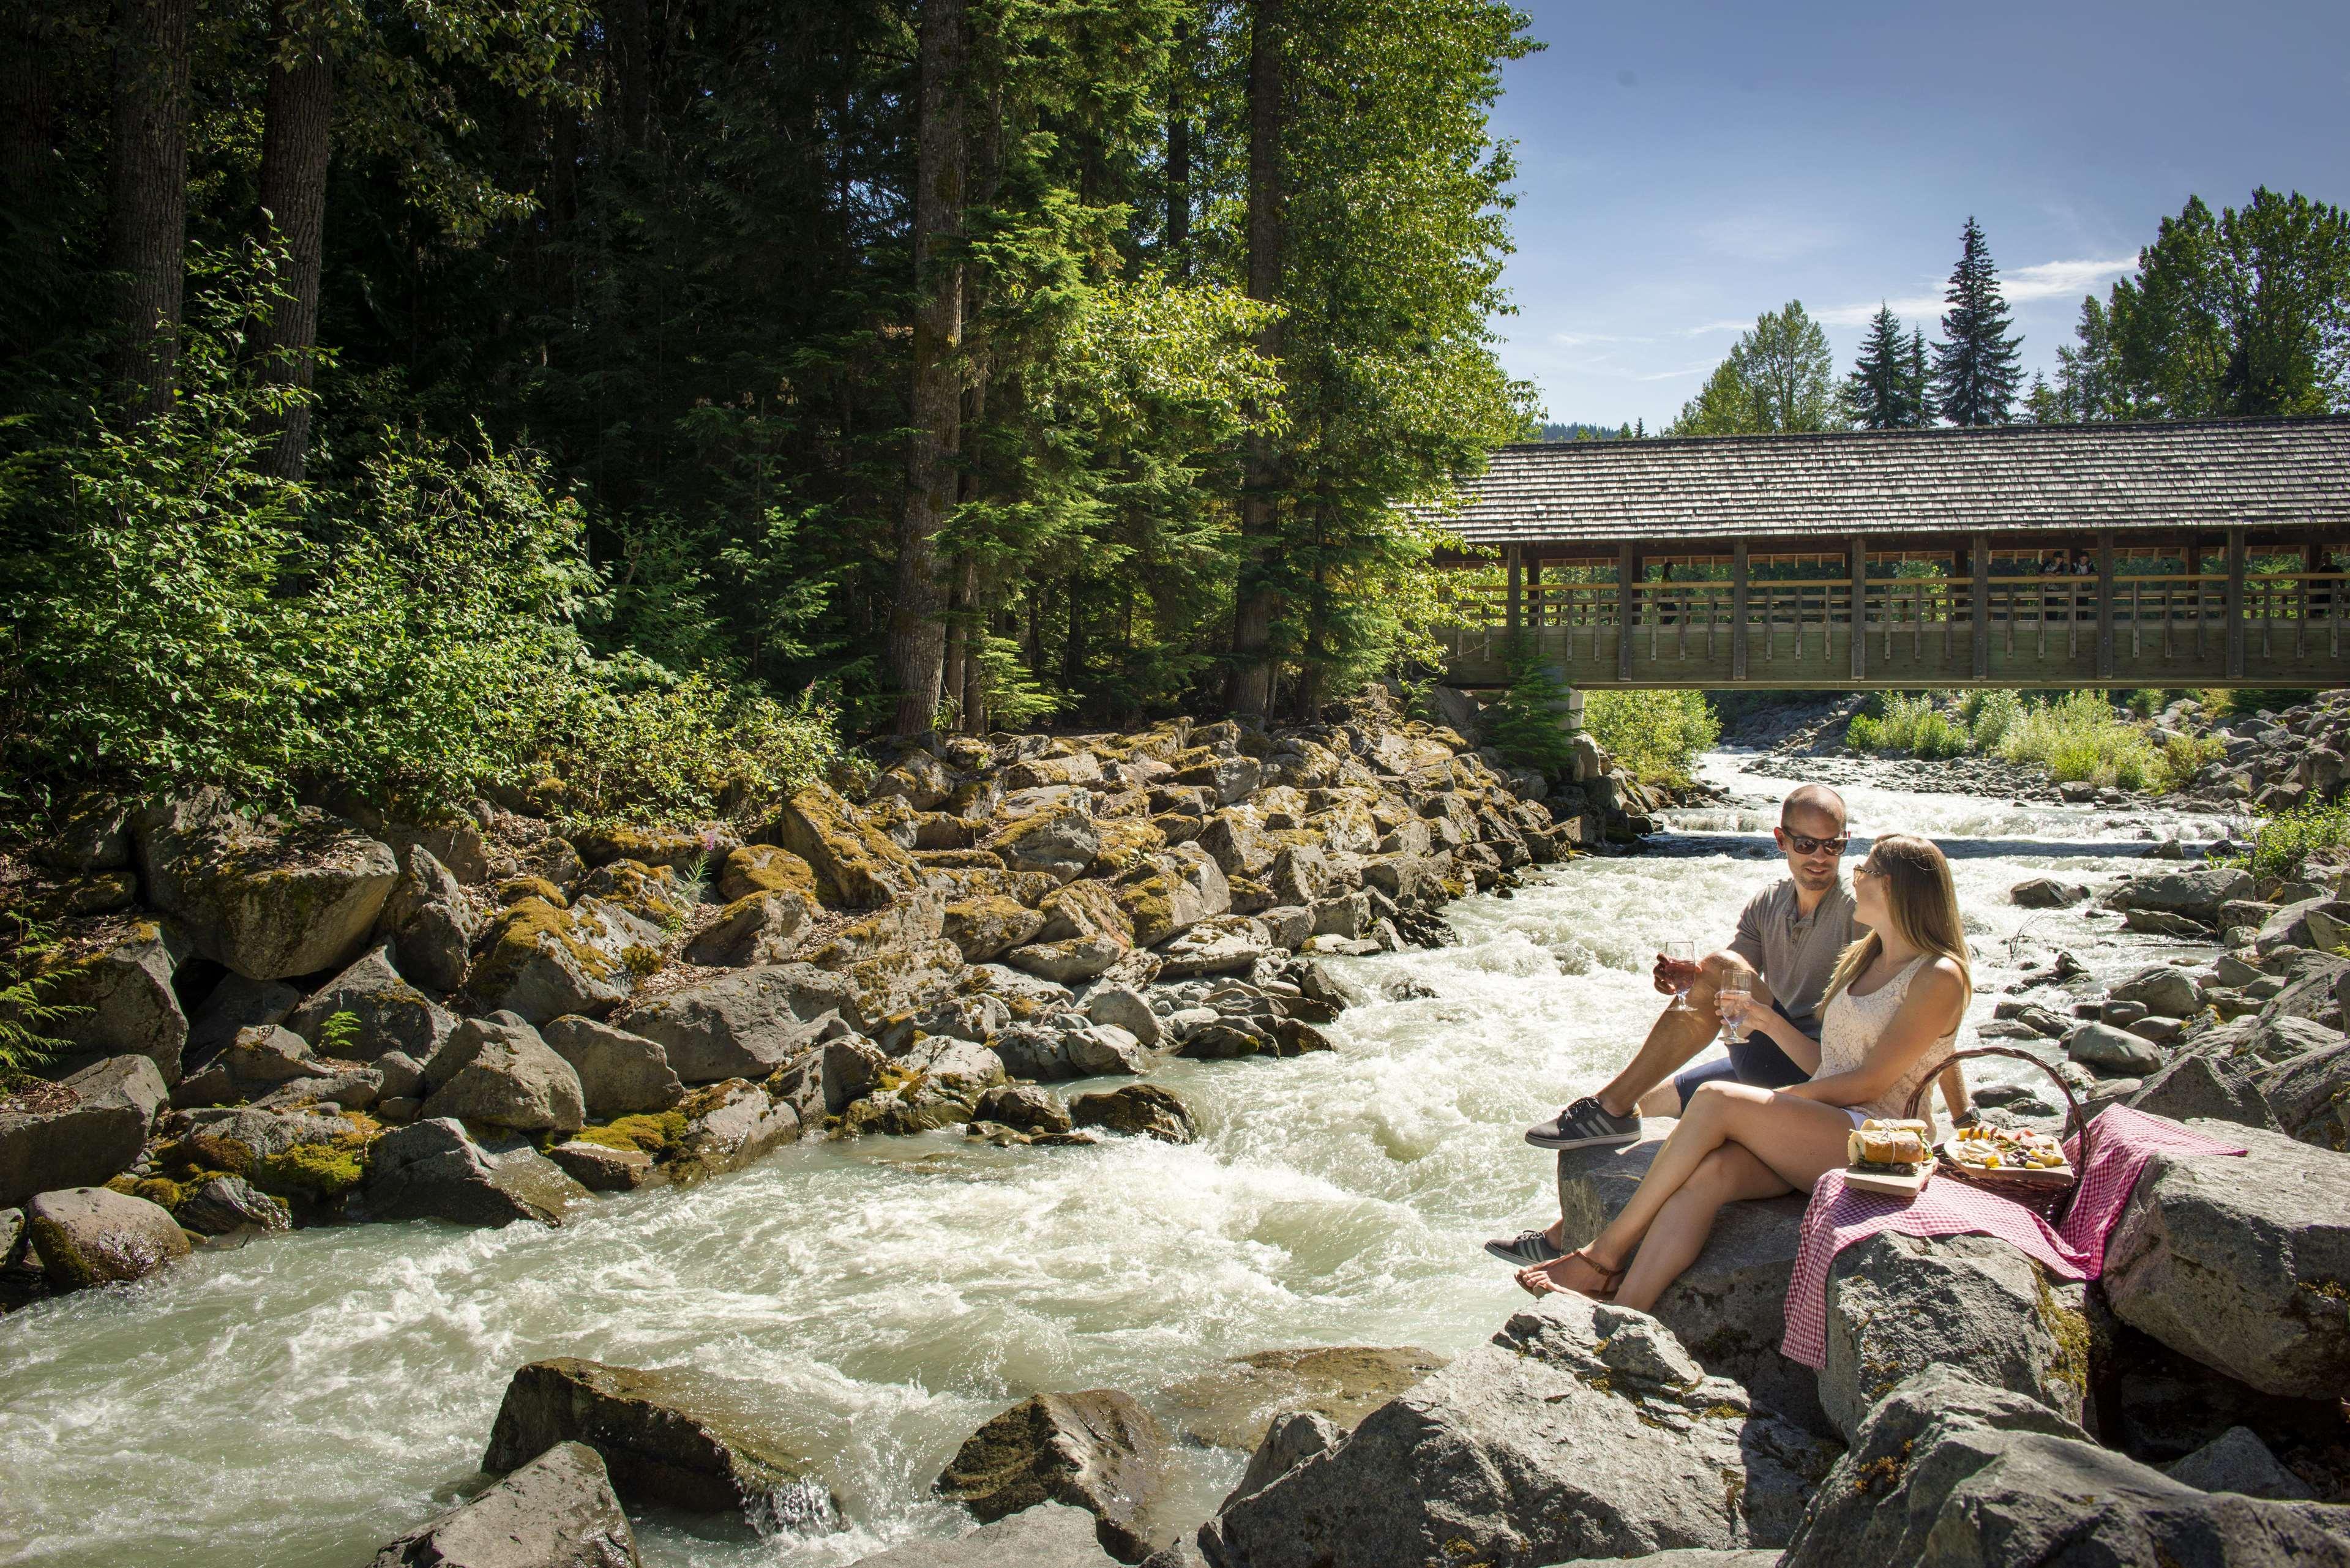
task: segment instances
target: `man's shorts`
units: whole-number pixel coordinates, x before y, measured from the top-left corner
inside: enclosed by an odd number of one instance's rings
[[[1774,1042],[1758,1033],[1749,1032],[1744,1039],[1727,1046],[1728,1058],[1690,1068],[1672,1079],[1684,1112],[1702,1083],[1726,1081],[1774,1089],[1805,1082],[1813,1075],[1794,1064]],[[1793,1022],[1783,1006],[1774,1000],[1773,1012]],[[1805,1031],[1816,1040],[1817,1033]]]

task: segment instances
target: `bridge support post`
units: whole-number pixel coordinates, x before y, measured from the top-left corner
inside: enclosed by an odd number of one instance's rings
[[[1973,680],[1985,682],[1989,678],[1990,628],[1989,623],[1989,585],[1991,549],[1990,535],[1980,531],[1972,535],[1970,556],[1970,667]]]
[[[1748,680],[1748,628],[1750,570],[1748,542],[1742,538],[1733,543],[1731,609],[1731,678],[1734,682]]]
[[[2113,535],[2109,531],[2100,531],[2096,535],[2097,562],[2095,661],[2097,679],[2110,681],[2115,673],[2114,581]]]
[[[2226,533],[2227,580],[2225,593],[2227,680],[2241,680],[2245,674],[2246,529],[2230,526]]]
[[[1631,545],[1619,545],[1617,563],[1617,680],[1628,682],[1632,673],[1633,642],[1632,617],[1635,605],[1635,583],[1638,563]]]
[[[1522,557],[1520,546],[1511,545],[1506,550],[1507,587],[1506,594],[1505,629],[1513,638],[1522,626]]]
[[[1856,681],[1866,679],[1866,561],[1864,535],[1851,535],[1849,547],[1851,584],[1850,627],[1850,667],[1852,679]]]

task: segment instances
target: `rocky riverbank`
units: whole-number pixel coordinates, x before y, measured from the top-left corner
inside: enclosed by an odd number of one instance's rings
[[[1322,1032],[1350,993],[1315,957],[1444,942],[1443,903],[1586,848],[1635,842],[1651,802],[1586,741],[1565,778],[1513,769],[1453,730],[1404,719],[1375,692],[1326,724],[1274,729],[1176,722],[1138,734],[952,738],[891,756],[854,799],[818,783],[748,821],[647,831],[567,826],[556,784],[477,804],[466,821],[415,826],[318,809],[249,817],[212,792],[134,811],[99,805],[9,864],[14,904],[57,924],[64,1053],[47,1081],[0,1103],[0,1300],[139,1277],[199,1244],[364,1218],[555,1224],[590,1194],[699,1180],[805,1137],[906,1134],[959,1126],[996,1143],[1087,1141],[1107,1133],[1187,1139],[1191,1117],[1177,1096],[1141,1081],[1061,1100],[1041,1084],[1147,1075],[1169,1057],[1286,1056],[1329,1047]]]

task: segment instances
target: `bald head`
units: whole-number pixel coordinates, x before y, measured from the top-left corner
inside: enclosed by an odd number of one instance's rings
[[[1846,805],[1840,795],[1833,789],[1821,784],[1804,784],[1789,794],[1783,802],[1781,826],[1788,830],[1820,836],[1842,836],[1847,820]]]

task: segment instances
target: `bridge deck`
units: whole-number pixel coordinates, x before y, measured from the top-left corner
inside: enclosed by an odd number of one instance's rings
[[[1464,587],[1455,595],[1461,623],[1444,631],[1446,681],[1476,688],[1507,684],[1513,650],[1550,665],[1576,688],[2257,687],[2319,687],[2350,681],[2350,652],[2342,626],[2350,610],[2350,576],[2330,572],[2250,574],[2015,576],[1540,584],[1512,590]],[[1862,640],[1855,647],[1856,590]]]

